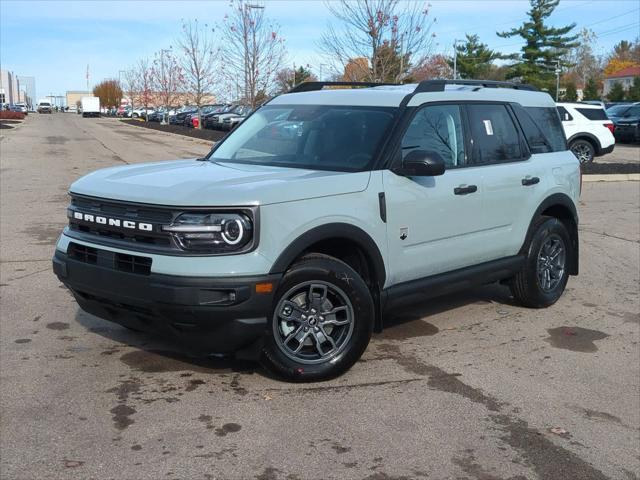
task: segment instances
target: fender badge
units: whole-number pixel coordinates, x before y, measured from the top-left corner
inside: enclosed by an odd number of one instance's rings
[[[401,240],[405,240],[408,236],[408,227],[403,227],[401,228],[400,229],[400,238]]]

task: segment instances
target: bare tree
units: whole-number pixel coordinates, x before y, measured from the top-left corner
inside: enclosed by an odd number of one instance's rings
[[[131,68],[125,71],[124,70],[123,82],[122,87],[125,94],[129,100],[132,111],[136,102],[137,104],[137,99],[136,97],[139,91],[139,79],[136,72],[135,68]]]
[[[434,34],[430,32],[434,22],[429,15],[429,5],[422,2],[404,2],[400,0],[341,0],[326,3],[327,7],[339,22],[338,28],[330,24],[320,40],[320,47],[337,72],[353,65],[361,59],[367,59],[368,67],[366,72],[358,73],[359,78],[366,75],[366,80],[381,82],[401,82],[408,78],[412,69],[419,69],[427,62],[432,51]]]
[[[169,108],[174,105],[184,84],[184,77],[182,68],[177,59],[171,49],[163,49],[156,53],[151,68],[151,78],[153,89],[156,94],[158,103],[165,108],[165,115]]]
[[[182,33],[177,43],[182,55],[182,65],[186,89],[198,109],[198,128],[202,129],[201,114],[201,107],[205,99],[209,97],[218,79],[216,64],[216,53],[213,31],[207,24],[200,24],[197,19],[193,21],[183,22],[182,27]]]
[[[261,5],[250,4],[242,0],[232,0],[231,6],[232,10],[230,14],[226,16],[222,28],[222,35],[225,47],[221,54],[222,65],[221,70],[231,84],[236,83],[238,91],[242,92],[244,101],[252,107],[256,107],[261,97],[272,92],[276,86],[276,75],[284,61],[285,51],[284,39],[279,35],[278,27],[265,16],[265,7]]]
[[[150,67],[149,60],[145,58],[139,60],[135,67],[135,73],[138,78],[138,87],[139,89],[137,94],[139,103],[144,107],[144,111],[143,116],[146,122],[147,118],[147,111],[154,100],[153,98],[152,79],[152,71]]]

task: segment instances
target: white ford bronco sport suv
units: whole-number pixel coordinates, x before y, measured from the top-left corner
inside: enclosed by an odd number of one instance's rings
[[[53,269],[84,311],[133,329],[159,333],[208,353],[259,356],[264,365],[291,381],[312,381],[335,377],[350,368],[365,351],[373,331],[381,331],[385,313],[404,304],[478,284],[504,281],[521,304],[535,308],[551,306],[562,294],[569,275],[578,274],[578,219],[576,208],[580,191],[580,169],[578,159],[568,150],[558,112],[551,97],[528,86],[497,82],[456,80],[394,86],[316,82],[305,83],[261,107],[201,159],[121,166],[95,171],[70,186],[69,222],[56,246]],[[359,88],[325,88],[334,85]]]

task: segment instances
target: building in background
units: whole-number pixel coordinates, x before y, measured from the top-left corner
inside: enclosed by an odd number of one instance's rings
[[[606,97],[615,83],[620,83],[625,91],[629,90],[633,83],[634,77],[640,77],[640,66],[632,66],[619,71],[606,77],[604,81],[603,95]]]
[[[36,98],[36,86],[35,77],[29,76],[17,75],[18,88],[21,99],[32,110],[35,106]]]
[[[14,104],[20,102],[19,95],[19,90],[17,76],[13,72],[6,70],[0,70],[0,103]]]
[[[70,107],[76,105],[80,102],[81,98],[85,96],[93,96],[93,91],[66,91],[66,106]]]

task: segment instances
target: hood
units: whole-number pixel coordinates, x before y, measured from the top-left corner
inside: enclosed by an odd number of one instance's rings
[[[109,199],[151,204],[178,206],[235,206],[262,205],[357,192],[366,189],[371,172],[335,172],[264,166],[235,164],[193,160],[180,160],[115,167],[99,170],[85,176],[73,183],[70,188],[71,193]]]

